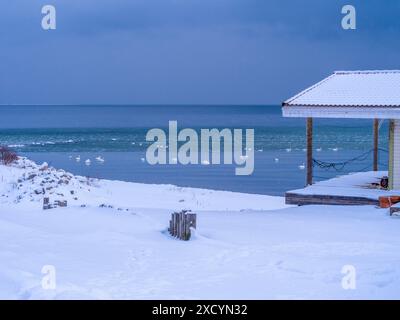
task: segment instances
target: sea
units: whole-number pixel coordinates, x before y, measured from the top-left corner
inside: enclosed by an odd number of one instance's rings
[[[191,187],[270,195],[283,195],[286,191],[304,187],[306,173],[304,166],[306,157],[305,118],[283,118],[280,106],[268,105],[133,105],[30,105],[0,106],[0,145],[4,145],[16,151],[19,155],[28,157],[39,163],[46,162],[51,165],[82,176],[154,184],[171,184],[184,187]],[[175,119],[178,124],[178,129],[191,128],[199,132],[200,129],[255,129],[255,161],[253,174],[248,176],[235,176],[235,165],[151,165],[144,161],[147,148],[151,143],[146,141],[147,130],[158,128],[168,131],[168,122]],[[372,170],[372,120],[352,119],[314,119],[314,180],[318,181],[353,172]],[[379,136],[379,170],[387,170],[388,154],[388,121],[380,123]]]

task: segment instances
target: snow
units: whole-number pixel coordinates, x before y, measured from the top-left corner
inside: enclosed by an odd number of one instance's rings
[[[336,106],[357,107],[361,106],[374,107],[380,107],[384,106],[389,107],[400,106],[400,70],[374,70],[370,71],[338,71],[311,87],[301,92],[284,103],[289,106]]]
[[[373,207],[309,206],[299,207],[285,206],[283,198],[179,187],[168,185],[149,185],[116,181],[96,180],[74,176],[61,170],[37,165],[26,159],[21,159],[11,167],[0,166],[0,298],[13,299],[285,299],[315,299],[400,298],[399,234],[400,220],[389,215],[387,210]],[[166,230],[171,211],[187,207],[198,214],[198,227],[191,241],[180,241],[170,237]],[[46,195],[68,201],[68,207],[42,210],[43,194],[35,194],[34,189],[51,187]],[[344,290],[341,285],[343,275],[341,271],[344,265],[354,265],[357,273],[356,290]],[[57,285],[53,291],[42,288],[42,268],[46,265],[55,266]],[[56,181],[40,184],[47,177]],[[65,179],[68,183],[55,182]],[[29,179],[33,172],[38,175]]]
[[[293,193],[307,195],[328,195],[361,197],[378,200],[380,196],[400,196],[400,190],[388,190],[371,188],[371,183],[380,183],[381,178],[388,175],[388,171],[371,171],[369,172],[358,172],[336,177],[331,179],[320,181],[310,186],[300,189],[288,191],[289,193]]]
[[[283,199],[279,197],[251,194],[245,194],[223,191],[218,191],[194,188],[184,188],[171,185],[156,185],[94,179],[89,177],[75,176],[63,170],[48,167],[47,163],[39,165],[25,158],[20,158],[17,164],[10,167],[0,166],[0,203],[9,204],[17,203],[21,206],[38,209],[42,208],[43,197],[49,197],[51,201],[58,201],[67,200],[69,207],[94,206],[111,206],[117,209],[125,209],[129,207],[154,208],[166,208],[174,210],[188,209],[197,210],[239,210],[252,209],[259,210],[263,209],[270,210],[285,207]]]

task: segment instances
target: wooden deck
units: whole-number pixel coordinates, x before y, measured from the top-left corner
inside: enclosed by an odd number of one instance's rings
[[[382,177],[387,175],[387,172],[381,172],[362,172],[349,174],[318,182],[301,189],[293,190],[286,192],[285,197],[286,204],[293,205],[379,205],[379,196],[400,196],[400,190],[387,190],[380,188],[378,183]]]

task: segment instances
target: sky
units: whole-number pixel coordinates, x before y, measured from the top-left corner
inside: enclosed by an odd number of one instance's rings
[[[0,5],[0,104],[262,104],[278,104],[336,70],[381,69],[400,69],[400,0],[346,0],[112,0],[1,0]],[[357,30],[344,30],[341,26],[342,8],[347,3],[357,8]],[[57,24],[57,30],[42,30],[42,6],[55,5]]]

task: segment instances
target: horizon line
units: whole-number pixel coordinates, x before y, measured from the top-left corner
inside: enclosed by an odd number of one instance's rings
[[[255,104],[228,104],[230,103],[222,104],[212,104],[214,103],[206,104],[151,104],[114,104],[110,103],[104,104],[105,103],[99,104],[92,103],[84,104],[53,104],[49,103],[43,104],[25,104],[21,103],[21,104],[17,103],[19,104],[0,104],[0,107],[5,106],[281,106],[281,103],[277,103]]]

